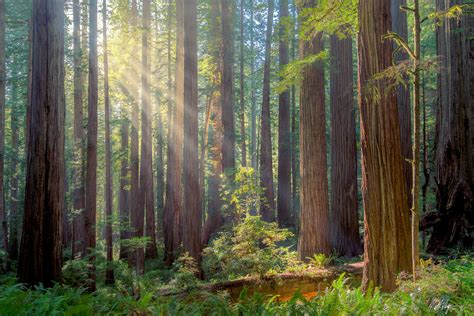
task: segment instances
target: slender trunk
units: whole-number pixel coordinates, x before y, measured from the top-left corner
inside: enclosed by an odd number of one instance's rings
[[[6,25],[5,8],[5,0],[0,0],[0,226],[1,224],[0,231],[1,245],[4,250],[8,252],[8,227],[6,213],[3,201],[4,201],[4,187],[3,183],[4,179],[4,154],[5,132],[5,101],[6,67],[5,52],[6,48],[5,39],[5,29]]]
[[[89,278],[90,280],[88,286],[91,291],[95,291],[95,255],[94,255],[96,244],[96,219],[97,207],[96,203],[97,197],[97,140],[98,118],[97,112],[98,102],[98,69],[97,46],[97,0],[90,0],[89,5],[89,72],[88,95],[88,113],[87,136],[87,158],[86,191],[85,226],[86,238],[85,237],[86,251],[90,258]]]
[[[104,90],[105,124],[105,163],[106,173],[105,196],[106,207],[105,212],[105,221],[106,257],[107,262],[106,277],[106,284],[114,284],[114,272],[111,266],[113,259],[112,227],[113,216],[112,218],[113,210],[113,190],[111,160],[111,154],[112,150],[111,146],[110,125],[110,106],[109,87],[108,68],[107,35],[107,0],[103,0],[103,31],[104,71]]]
[[[233,74],[234,52],[232,13],[232,1],[228,0],[221,0],[221,16],[222,38],[222,58],[223,62],[221,91],[222,99],[222,122],[224,134],[222,145],[222,164],[224,173],[228,175],[233,173],[235,168],[235,137],[234,116],[233,93]]]
[[[11,175],[10,184],[10,222],[9,229],[10,227],[9,244],[9,255],[12,260],[17,260],[18,258],[18,207],[18,172],[17,168],[19,151],[18,152],[19,130],[18,117],[19,113],[14,105],[11,109],[11,119],[10,123],[11,129],[11,144],[12,152],[10,168]],[[19,101],[17,93],[17,83],[13,81],[12,85],[11,96],[14,104]]]
[[[176,0],[176,21],[177,25],[176,34],[176,63],[175,86],[175,106],[168,147],[168,163],[166,189],[166,197],[164,213],[164,230],[165,252],[165,261],[169,266],[175,258],[176,252],[181,242],[181,232],[182,192],[181,185],[183,150],[183,116],[184,106],[183,102],[184,92],[184,78],[183,45],[184,36],[183,35],[183,7],[184,5],[183,0]]]
[[[64,181],[65,175],[64,162],[64,125],[65,109],[64,86],[64,1],[52,0],[34,0],[33,4],[32,23],[32,49],[35,53],[31,60],[32,65],[31,90],[29,103],[28,148],[24,212],[23,225],[18,270],[18,275],[20,282],[32,285],[42,284],[48,288],[61,280],[62,252],[62,210],[64,206]]]
[[[138,89],[139,79],[139,74],[134,65],[136,56],[132,54],[130,80],[131,81],[130,90],[132,106],[132,116],[130,148],[131,155],[130,160],[131,167],[130,199],[132,232],[131,237],[141,238],[143,235],[144,217],[143,210],[140,206],[139,173],[139,137],[138,133],[139,125],[139,93]],[[144,249],[140,247],[129,253],[129,263],[135,267],[136,271],[140,275],[144,273]],[[138,42],[136,39],[138,32],[138,15],[137,0],[132,0],[131,14],[130,18],[131,38],[134,44],[138,46]]]
[[[298,112],[296,98],[296,86],[292,84],[291,93],[291,160],[292,182],[292,187],[291,191],[292,197],[292,225],[298,227],[299,208],[299,204],[298,200],[299,196],[298,192],[299,170],[299,162],[298,160],[299,156],[298,149],[299,139]],[[294,31],[295,35],[292,37],[291,50],[291,58],[293,61],[296,57],[297,39],[296,41],[297,29],[296,5],[293,0],[292,17],[295,23],[295,27]]]
[[[430,180],[430,173],[428,167],[428,149],[427,126],[426,128],[427,122],[427,117],[426,108],[427,106],[426,101],[425,82],[425,78],[423,75],[422,84],[422,108],[423,112],[422,116],[423,122],[422,138],[423,146],[423,168],[424,182],[422,188],[422,216],[427,215],[427,207],[426,209],[427,201],[427,196]],[[422,249],[426,249],[426,232],[424,229],[422,232]]]
[[[186,228],[183,232],[183,249],[187,252],[200,264],[201,256],[201,233],[202,219],[201,200],[199,184],[198,119],[198,95],[197,90],[198,86],[197,53],[197,0],[188,0],[184,6],[184,71],[185,77],[183,77],[184,83],[184,154],[183,158],[184,174],[184,189],[183,220],[182,225]]]
[[[212,131],[210,134],[211,149],[209,158],[212,163],[210,174],[208,180],[208,216],[202,231],[202,244],[207,245],[211,237],[215,234],[222,224],[223,220],[220,212],[222,204],[222,200],[219,191],[222,171],[222,149],[221,145],[223,140],[223,131],[221,114],[222,112],[220,91],[222,67],[222,62],[218,46],[221,40],[220,24],[219,18],[219,0],[212,0],[211,5],[211,23],[212,27],[210,31],[210,40],[215,45],[212,45],[213,49],[211,53],[215,64],[215,70],[212,80],[213,90],[210,97],[209,104],[209,115],[212,122]]]
[[[361,125],[362,167],[362,193],[364,205],[365,243],[363,285],[366,289],[370,286],[379,286],[385,291],[395,290],[396,273],[403,271],[409,271],[411,267],[410,222],[407,201],[407,194],[405,182],[399,180],[404,178],[403,164],[404,160],[402,155],[396,93],[388,88],[390,82],[385,78],[374,80],[373,76],[381,72],[392,65],[393,44],[381,38],[391,29],[390,0],[368,0],[359,2],[359,101]],[[380,97],[375,99],[374,92]]]
[[[266,30],[265,49],[264,74],[263,85],[263,94],[261,124],[261,140],[260,144],[261,149],[260,164],[260,183],[264,193],[264,195],[260,209],[260,213],[263,220],[270,222],[274,221],[275,202],[274,197],[273,170],[272,155],[271,130],[270,96],[270,78],[271,48],[273,21],[274,1],[272,0],[268,0],[268,10]]]
[[[242,163],[242,167],[247,167],[247,154],[246,143],[245,120],[245,105],[244,88],[245,86],[244,81],[245,77],[244,70],[244,0],[241,0],[240,3],[240,129],[241,145]]]
[[[419,2],[418,0],[414,0],[414,5],[413,10],[414,16],[414,27],[413,31],[414,41],[414,50],[413,73],[414,77],[413,82],[413,137],[414,139],[413,144],[412,177],[411,200],[412,204],[411,209],[411,232],[412,242],[411,246],[412,252],[412,268],[413,280],[416,281],[416,267],[418,263],[419,257],[419,201],[420,181],[419,176],[420,154],[420,101],[421,79],[419,64],[420,66],[421,48],[421,24]]]
[[[467,46],[469,35],[466,31],[469,27],[466,22],[471,21],[463,15],[460,19],[446,19],[437,26],[437,50],[439,58],[438,87],[438,104],[436,114],[435,154],[436,207],[439,212],[440,221],[434,227],[428,244],[427,251],[436,254],[445,253],[448,249],[453,247],[468,248],[474,244],[471,235],[473,221],[474,195],[472,158],[474,154],[471,141],[474,126],[470,126],[470,109],[472,109],[469,88],[469,80],[465,80],[470,77],[468,59],[469,50]],[[466,3],[461,0],[437,0],[437,10],[444,11],[448,9],[453,5]]]
[[[331,251],[329,224],[329,213],[327,169],[326,132],[324,78],[324,66],[322,62],[317,62],[306,67],[303,72],[300,95],[300,143],[301,157],[300,161],[301,179],[301,206],[298,247],[298,258],[303,261],[317,253],[329,255]],[[312,40],[300,40],[300,50],[301,58],[320,53],[323,48],[322,34],[318,33]],[[316,6],[316,0],[304,0],[301,11]]]
[[[339,39],[334,34],[330,39],[330,53],[331,57],[330,68],[331,132],[331,188],[332,244],[338,255],[349,257],[354,257],[362,253],[362,247],[359,234],[357,185],[357,161],[355,115],[353,88],[353,71],[352,38]]]
[[[128,251],[122,243],[129,237],[130,217],[130,192],[128,188],[130,186],[129,175],[128,149],[129,137],[129,122],[128,117],[127,104],[123,104],[121,110],[121,156],[120,179],[120,199],[119,203],[120,215],[120,248],[120,259],[128,258]]]
[[[277,208],[278,222],[280,227],[288,227],[292,226],[291,215],[291,142],[290,119],[290,91],[286,90],[279,95],[279,115],[278,138],[278,185]],[[286,35],[286,21],[289,17],[288,6],[288,0],[280,0],[279,17],[279,66],[281,71],[289,62],[288,45],[288,39]]]
[[[83,54],[81,46],[81,39],[80,35],[81,29],[81,6],[79,0],[74,0],[73,5],[73,33],[74,55],[74,161],[73,184],[73,208],[74,212],[73,223],[73,240],[72,251],[73,257],[79,256],[82,257],[85,255],[84,233],[84,210],[85,206],[84,169],[84,149],[83,98],[83,74],[82,70],[83,62]]]
[[[141,73],[142,87],[141,132],[141,154],[140,177],[140,212],[145,214],[146,219],[145,230],[145,236],[150,239],[146,247],[145,257],[151,259],[156,258],[157,254],[156,246],[155,225],[155,212],[154,205],[152,155],[152,114],[150,84],[150,55],[149,42],[151,30],[151,15],[150,0],[143,0],[143,7],[142,42],[142,75]]]
[[[254,1],[250,0],[250,35],[251,51],[250,55],[251,81],[251,154],[251,166],[254,170],[256,175],[257,165],[257,116],[256,111],[255,74],[255,52],[254,29]]]

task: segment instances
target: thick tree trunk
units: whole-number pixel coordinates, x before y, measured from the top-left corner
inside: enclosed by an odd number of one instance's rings
[[[146,218],[145,235],[149,240],[146,249],[145,257],[151,259],[157,257],[155,229],[155,217],[153,185],[152,150],[152,114],[150,84],[150,54],[149,43],[151,28],[151,15],[150,0],[143,0],[142,56],[142,75],[141,73],[142,85],[141,134],[142,135],[141,144],[140,186],[140,210],[144,213]]]
[[[300,145],[301,157],[300,161],[301,181],[300,195],[301,199],[300,226],[298,245],[298,258],[303,261],[317,253],[329,255],[331,251],[329,224],[329,213],[327,167],[326,132],[324,79],[324,67],[322,62],[317,62],[312,65],[308,65],[303,72],[303,80],[301,84],[300,99]],[[300,39],[300,50],[301,58],[320,53],[323,48],[322,34],[318,33],[314,39],[308,41]],[[312,0],[304,0],[302,6],[302,10],[314,7],[317,1]]]
[[[105,163],[106,173],[105,196],[106,207],[105,212],[105,220],[106,258],[107,262],[106,277],[106,284],[114,284],[114,272],[111,266],[113,259],[112,229],[113,199],[112,167],[111,154],[112,151],[110,131],[110,101],[109,92],[108,63],[107,40],[107,0],[103,0],[103,39],[104,61],[104,88],[105,134]]]
[[[244,65],[244,5],[245,7],[244,0],[241,0],[240,3],[240,131],[241,143],[242,167],[247,167],[247,152],[246,143],[245,120],[245,93],[244,89],[245,85],[244,80],[245,80]]]
[[[431,253],[440,254],[453,247],[469,248],[473,245],[472,228],[474,224],[474,190],[473,183],[472,158],[474,154],[471,141],[471,130],[474,126],[470,126],[470,117],[472,109],[472,101],[469,97],[469,76],[469,56],[467,19],[464,15],[460,20],[454,19],[445,20],[437,28],[437,48],[439,59],[438,88],[438,103],[436,115],[435,162],[435,172],[437,208],[441,219],[434,227],[427,249]],[[465,3],[460,0],[443,1],[437,0],[437,10],[446,10],[453,5]]]
[[[339,256],[353,257],[362,253],[362,247],[359,234],[357,185],[357,162],[356,141],[355,112],[353,91],[354,87],[353,76],[352,38],[339,39],[334,34],[330,39],[330,53],[331,57],[330,66],[331,133],[331,188],[332,246]]]
[[[8,251],[8,227],[6,213],[4,203],[4,187],[3,183],[4,175],[4,154],[5,132],[5,113],[6,69],[5,49],[6,51],[5,36],[6,21],[5,12],[5,0],[0,0],[0,203],[0,240],[2,248],[6,251]]]
[[[183,16],[184,5],[183,0],[176,0],[176,21],[177,25],[176,36],[176,63],[175,86],[175,105],[168,147],[168,163],[166,187],[166,197],[164,213],[164,224],[165,260],[167,264],[171,264],[175,258],[175,253],[181,243],[181,230],[182,192],[181,185],[183,150],[183,139],[184,83],[183,43],[184,39],[183,30],[184,25]]]
[[[291,213],[291,142],[290,119],[290,91],[286,90],[279,95],[279,115],[278,138],[278,183],[277,212],[278,222],[280,227],[288,227],[292,226]],[[289,15],[288,4],[288,0],[280,0],[279,17],[279,66],[281,71],[289,61],[288,46],[288,38],[286,34],[286,21]]]
[[[391,29],[390,0],[366,0],[359,3],[359,101],[361,120],[362,172],[363,181],[362,188],[365,216],[365,243],[363,284],[366,289],[370,285],[379,286],[384,290],[393,290],[395,286],[396,274],[401,271],[411,271],[411,261],[410,222],[407,201],[406,182],[399,180],[404,178],[403,166],[404,160],[402,155],[396,93],[388,88],[388,79],[373,80],[373,76],[381,72],[392,65],[393,44],[381,39]]]
[[[398,85],[396,89],[398,109],[398,114],[400,125],[400,132],[402,149],[402,153],[405,160],[403,165],[404,169],[404,178],[406,182],[407,192],[410,193],[412,186],[412,166],[411,161],[413,156],[412,147],[412,136],[410,100],[410,92],[409,85]],[[407,0],[392,0],[391,5],[392,27],[392,31],[396,33],[404,39],[408,41],[408,33],[407,12],[400,7],[407,5]],[[406,52],[402,48],[394,56],[395,63],[406,62],[409,58]],[[412,207],[411,194],[408,194],[408,198],[407,202],[409,207]],[[404,80],[407,84],[410,79],[407,74],[404,76]]]
[[[299,208],[299,202],[298,183],[300,178],[299,175],[299,154],[298,150],[299,138],[299,131],[298,112],[296,98],[296,86],[292,84],[291,95],[291,160],[292,182],[292,187],[291,191],[292,197],[292,224],[296,227],[298,227]],[[297,28],[296,22],[297,17],[296,12],[296,5],[293,0],[292,13],[292,17],[295,22],[295,36],[292,37],[291,46],[291,58],[293,61],[296,57],[297,42],[296,38]]]
[[[197,53],[197,0],[188,0],[184,6],[184,72],[185,76],[182,79],[184,80],[184,154],[183,158],[184,174],[184,192],[183,215],[183,244],[184,250],[190,254],[196,261],[199,265],[201,258],[201,233],[202,219],[201,200],[199,182],[198,117],[198,95],[197,90],[198,86]]]
[[[270,96],[270,77],[271,49],[273,25],[274,0],[268,0],[268,7],[265,46],[265,55],[264,68],[262,112],[261,121],[261,138],[260,147],[261,151],[260,162],[260,184],[264,192],[264,194],[260,208],[260,212],[262,219],[268,222],[274,221],[275,217],[275,206],[274,195],[273,172],[272,153],[271,130]]]
[[[85,220],[85,241],[86,251],[90,258],[89,278],[91,283],[87,285],[91,291],[95,291],[95,255],[94,255],[96,244],[96,219],[97,207],[96,203],[97,197],[97,145],[98,123],[98,70],[97,37],[97,0],[90,0],[89,5],[89,72],[88,95],[88,113],[87,136],[87,152],[86,197]]]
[[[65,109],[64,86],[64,1],[54,0],[34,0],[33,4],[32,23],[32,49],[35,53],[32,57],[32,69],[31,90],[29,104],[28,149],[23,226],[18,271],[19,281],[31,285],[36,285],[40,283],[47,287],[52,286],[54,281],[61,282],[62,250],[62,236],[61,231],[65,173],[64,166],[64,125]]]
[[[235,129],[234,125],[233,84],[234,43],[233,40],[233,34],[232,1],[228,0],[221,0],[221,16],[222,38],[222,58],[223,62],[221,91],[222,99],[222,122],[224,134],[222,145],[222,163],[224,174],[233,173],[235,168]]]
[[[84,171],[85,160],[84,153],[84,148],[83,97],[83,74],[82,70],[83,64],[83,53],[81,47],[81,5],[79,0],[74,0],[73,5],[73,34],[74,56],[74,161],[73,184],[73,208],[74,212],[73,223],[73,240],[72,251],[73,257],[79,256],[82,257],[85,255],[84,233],[84,212],[85,204]]]

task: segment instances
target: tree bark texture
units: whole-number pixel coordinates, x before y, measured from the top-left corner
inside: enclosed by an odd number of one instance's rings
[[[376,75],[392,65],[393,44],[381,39],[391,29],[390,0],[367,0],[359,2],[359,99],[361,126],[362,168],[362,192],[364,208],[365,243],[363,285],[366,289],[370,285],[379,286],[386,291],[395,290],[396,273],[411,270],[411,245],[410,222],[407,200],[406,182],[399,180],[404,179],[403,162],[396,95],[395,91],[388,88],[389,84],[388,79],[372,79]]]
[[[202,219],[201,200],[199,182],[199,177],[198,122],[198,93],[197,43],[197,0],[188,0],[184,6],[184,75],[184,154],[183,159],[184,175],[183,179],[184,185],[183,223],[183,247],[196,261],[199,265],[201,258],[201,233]]]
[[[270,77],[271,49],[273,25],[274,0],[268,0],[268,8],[266,28],[265,49],[264,73],[262,97],[261,132],[261,136],[260,149],[261,153],[260,160],[260,184],[263,191],[263,197],[261,202],[260,211],[261,216],[264,221],[271,222],[275,220],[275,207],[274,194],[273,171],[272,153],[271,130],[270,96]]]
[[[472,146],[472,130],[474,126],[470,126],[472,111],[472,99],[470,99],[469,74],[469,53],[468,19],[464,15],[459,19],[447,19],[437,27],[437,50],[439,58],[438,87],[438,104],[436,110],[435,159],[436,203],[441,219],[434,227],[427,249],[430,253],[439,254],[445,252],[448,248],[459,247],[463,248],[472,246],[473,240],[472,228],[474,224],[474,215],[473,211],[474,199],[473,174],[472,158],[474,154]],[[437,10],[448,10],[451,6],[466,3],[460,0],[437,0]]]
[[[362,247],[359,233],[357,184],[357,163],[354,94],[352,44],[352,38],[339,39],[335,34],[330,39],[330,80],[331,154],[331,221],[332,247],[339,256],[354,257],[362,253]]]
[[[42,284],[48,287],[61,280],[62,252],[62,212],[64,205],[64,126],[65,108],[64,85],[64,1],[56,0],[34,0],[33,4],[32,21],[32,52],[32,65],[31,90],[29,103],[28,146],[24,214],[22,234],[18,267],[18,275],[20,282],[32,285]]]
[[[244,64],[244,17],[244,0],[241,0],[240,3],[240,131],[241,143],[242,167],[247,167],[247,150],[246,143],[245,120],[245,86],[244,79],[245,81]]]
[[[301,205],[298,247],[298,258],[303,261],[315,254],[322,253],[328,256],[331,252],[330,235],[327,168],[326,131],[324,77],[324,67],[322,62],[317,62],[304,68],[300,94],[300,164],[301,180],[300,195]],[[300,40],[300,50],[301,58],[320,53],[323,48],[322,33],[310,40]],[[301,10],[314,7],[317,2],[313,0],[304,0]]]
[[[222,164],[224,173],[232,173],[235,168],[235,135],[233,93],[233,73],[234,53],[233,30],[233,23],[232,1],[228,0],[221,0],[221,16],[222,38],[222,57],[223,63],[222,74],[221,97],[222,105],[222,120],[224,135],[222,145]]]
[[[292,226],[291,211],[291,141],[290,118],[290,90],[286,90],[279,95],[279,114],[278,137],[278,183],[277,206],[277,214],[278,222],[280,227],[288,227]],[[288,38],[286,34],[286,21],[289,17],[288,0],[280,0],[279,17],[279,66],[281,71],[289,61],[289,52]]]
[[[81,5],[79,0],[74,0],[73,5],[73,32],[74,66],[74,158],[73,185],[73,242],[72,249],[73,257],[79,256],[84,258],[85,252],[85,247],[84,238],[85,234],[84,227],[85,229],[84,217],[85,201],[84,172],[85,166],[84,147],[85,143],[84,132],[84,123],[83,110],[84,106],[83,97],[83,88],[84,84],[82,66],[83,68],[83,52],[81,46]]]
[[[182,186],[181,186],[183,151],[183,135],[184,87],[184,63],[183,56],[184,52],[183,43],[184,39],[183,0],[176,0],[176,63],[175,86],[175,105],[168,147],[168,163],[166,189],[166,197],[164,213],[164,230],[165,252],[165,260],[167,264],[171,264],[175,257],[175,253],[181,243]]]
[[[6,48],[5,37],[6,20],[5,5],[5,0],[0,0],[0,201],[4,201],[4,187],[3,183],[4,175],[4,163],[5,123],[5,96],[6,86],[6,65],[5,52]],[[0,231],[1,245],[4,250],[8,252],[8,226],[6,213],[4,203],[0,203]]]

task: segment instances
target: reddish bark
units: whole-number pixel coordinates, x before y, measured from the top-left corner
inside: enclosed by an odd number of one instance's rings
[[[331,57],[330,68],[331,132],[331,188],[332,244],[337,254],[348,257],[353,257],[362,253],[362,247],[359,234],[357,185],[357,165],[355,113],[353,90],[354,89],[353,76],[352,38],[338,39],[334,34],[330,39],[330,53]]]
[[[260,208],[260,213],[263,220],[270,222],[274,221],[275,215],[274,187],[273,180],[272,144],[271,139],[271,128],[270,105],[270,74],[271,52],[271,48],[273,25],[274,0],[268,0],[268,7],[265,46],[265,51],[264,72],[262,98],[261,137],[260,147],[261,151],[260,162],[260,182],[263,192],[264,190],[263,197]]]
[[[32,72],[28,120],[28,147],[24,213],[18,270],[18,275],[20,282],[32,285],[42,284],[48,287],[61,280],[62,252],[62,212],[64,205],[64,180],[65,176],[64,161],[64,123],[65,111],[64,88],[64,1],[52,0],[34,0],[33,4],[32,21],[32,51],[37,53],[32,54],[31,65]]]
[[[364,206],[365,232],[365,243],[363,284],[366,289],[370,285],[379,286],[384,290],[393,290],[395,286],[396,274],[402,271],[411,271],[411,246],[410,223],[407,201],[406,183],[399,180],[404,178],[403,166],[404,160],[402,155],[396,93],[388,88],[389,82],[385,78],[374,80],[373,76],[381,72],[392,65],[393,44],[381,38],[391,29],[390,0],[366,0],[359,3],[359,100],[361,124],[362,166],[362,191]]]

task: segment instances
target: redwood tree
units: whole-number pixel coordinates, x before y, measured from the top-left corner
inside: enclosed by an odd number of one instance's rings
[[[472,65],[472,32],[470,40],[468,30],[472,30],[472,17],[464,16],[460,19],[445,19],[442,24],[437,26],[437,50],[439,57],[438,88],[438,104],[436,110],[435,161],[436,201],[439,221],[434,225],[433,231],[427,247],[428,251],[437,254],[441,253],[452,247],[469,247],[473,245],[472,234],[472,226],[474,222],[473,210],[474,206],[473,167],[473,160],[474,152],[472,140],[474,127],[473,122],[471,90],[469,79],[472,74],[469,69]],[[450,6],[466,3],[461,0],[442,1],[437,0],[437,10],[443,11],[448,10]]]
[[[150,84],[150,55],[149,42],[151,29],[151,15],[150,0],[143,0],[143,7],[142,42],[142,71],[141,75],[142,85],[141,132],[141,153],[140,176],[140,199],[139,201],[140,213],[145,214],[146,219],[145,230],[145,234],[149,239],[146,248],[146,258],[155,258],[157,255],[156,247],[154,202],[153,185],[152,152],[152,114]]]
[[[393,44],[381,38],[391,29],[390,0],[366,0],[359,3],[359,34],[358,38],[359,60],[359,101],[361,125],[362,167],[362,193],[364,205],[365,241],[363,284],[366,289],[370,285],[379,286],[384,290],[391,290],[395,289],[396,273],[411,270],[411,246],[410,223],[407,201],[406,183],[400,179],[404,179],[403,162],[396,94],[390,87],[389,78],[372,79],[376,75],[392,65]]]
[[[65,174],[64,161],[64,123],[65,113],[64,78],[64,1],[58,0],[34,0],[32,16],[32,49],[35,53],[31,58],[32,67],[31,88],[29,104],[28,146],[24,213],[18,272],[19,281],[31,285],[36,285],[40,283],[48,287],[61,280],[62,252],[62,239],[61,232]]]
[[[228,0],[221,0],[221,16],[222,38],[222,57],[223,61],[221,93],[222,97],[222,122],[224,134],[222,145],[222,164],[224,173],[234,172],[235,166],[235,135],[234,116],[233,93],[233,74],[234,52],[233,32],[232,15],[232,1]]]
[[[74,212],[73,219],[73,237],[72,252],[74,257],[78,255],[82,257],[85,255],[85,246],[84,242],[85,230],[84,216],[85,200],[84,175],[85,158],[84,155],[84,145],[83,106],[83,73],[82,69],[83,65],[83,52],[81,46],[81,5],[79,0],[73,0],[73,38],[74,60],[74,153],[73,186],[73,208]]]
[[[187,0],[185,4],[183,13],[184,21],[184,77],[181,79],[184,80],[184,154],[183,158],[184,174],[183,180],[184,186],[183,221],[183,248],[187,252],[199,263],[201,258],[201,225],[202,221],[201,206],[201,190],[199,187],[199,178],[198,123],[198,93],[197,43],[197,0]]]
[[[105,211],[105,222],[106,256],[107,262],[106,279],[106,283],[111,284],[114,282],[114,272],[111,266],[111,262],[113,261],[113,252],[112,233],[113,193],[112,172],[111,163],[112,165],[111,156],[112,150],[111,146],[110,125],[110,108],[109,85],[108,68],[107,35],[107,1],[103,0],[103,43],[104,57],[104,94],[105,128],[105,166],[106,172],[105,195],[106,208]]]
[[[171,264],[174,259],[175,252],[181,242],[181,232],[182,188],[181,184],[183,151],[183,115],[184,105],[183,101],[184,93],[184,78],[183,43],[184,39],[183,30],[184,25],[183,18],[184,3],[183,0],[176,0],[176,21],[177,25],[176,34],[176,63],[175,86],[175,103],[168,146],[168,162],[166,188],[166,197],[163,218],[163,225],[165,249],[165,260],[167,264]]]
[[[291,214],[291,142],[290,119],[290,91],[286,90],[279,95],[279,115],[278,138],[278,177],[277,216],[280,227],[288,227],[292,225]],[[289,16],[288,7],[288,0],[280,0],[279,17],[279,62],[280,70],[284,68],[289,61],[289,48],[285,25]]]
[[[262,112],[261,117],[261,135],[260,148],[261,152],[260,157],[260,183],[263,190],[263,198],[261,203],[260,212],[262,219],[269,222],[274,221],[275,202],[274,197],[273,171],[272,154],[271,129],[270,104],[270,74],[271,50],[273,22],[274,2],[273,0],[268,0],[268,7],[265,44],[265,56],[264,67]]]
[[[323,62],[319,61],[305,67],[303,71],[303,79],[301,83],[300,98],[300,172],[301,176],[300,193],[301,198],[300,227],[298,245],[298,258],[303,261],[317,253],[331,254],[330,234],[327,169],[325,102]],[[318,33],[312,40],[300,39],[300,50],[301,58],[320,53],[323,48],[322,34]],[[306,0],[302,2],[301,15],[305,17],[305,9],[315,7],[316,0]]]
[[[90,0],[89,5],[89,71],[88,94],[88,113],[87,136],[87,156],[86,179],[85,237],[85,242],[86,252],[90,257],[91,264],[89,268],[90,290],[95,290],[95,258],[94,254],[96,245],[96,217],[97,207],[96,203],[97,197],[97,148],[98,116],[97,112],[98,104],[98,70],[97,37],[97,0]]]
[[[341,39],[333,34],[330,39],[330,54],[331,58],[330,65],[331,143],[331,221],[332,247],[338,254],[349,257],[357,256],[363,251],[359,235],[357,185],[357,160],[356,143],[355,112],[353,91],[354,87],[353,76],[352,37]]]

